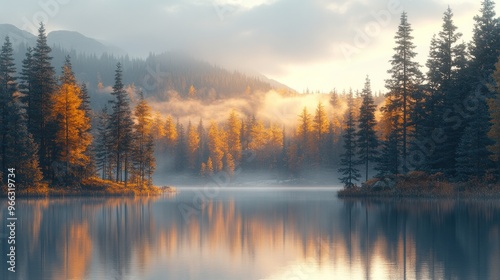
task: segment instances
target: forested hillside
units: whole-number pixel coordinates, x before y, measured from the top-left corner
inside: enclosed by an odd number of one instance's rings
[[[375,175],[380,177],[417,171],[440,175],[450,181],[473,181],[498,182],[500,171],[500,120],[498,112],[500,100],[500,23],[494,12],[494,1],[484,0],[473,27],[473,40],[467,44],[461,41],[461,34],[453,22],[453,11],[449,8],[444,12],[442,26],[435,29],[425,69],[415,61],[416,53],[412,35],[411,14],[403,12],[391,46],[395,52],[390,59],[389,75],[384,96],[372,93],[370,77],[366,77],[364,85],[352,85],[363,90],[334,91],[321,94],[299,94],[285,90],[273,90],[268,83],[176,54],[150,55],[147,60],[73,54],[58,62],[65,52],[48,47],[44,26],[40,27],[36,47],[26,49],[20,65],[16,67],[14,50],[7,37],[0,53],[0,113],[1,171],[14,167],[19,173],[20,187],[43,185],[76,186],[85,180],[99,176],[104,180],[151,187],[153,173],[158,165],[160,174],[186,174],[207,179],[222,175],[229,178],[243,171],[267,171],[278,179],[298,179],[307,170],[323,168],[340,174],[339,180],[349,188]]]

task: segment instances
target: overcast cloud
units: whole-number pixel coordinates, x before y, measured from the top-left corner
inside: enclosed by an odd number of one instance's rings
[[[414,29],[415,42],[418,46],[417,51],[423,64],[427,55],[431,35],[440,31],[442,14],[449,3],[455,14],[455,23],[464,34],[464,40],[469,41],[472,28],[472,17],[479,12],[479,0],[460,0],[456,1],[426,0],[415,1],[409,0],[260,0],[254,1],[232,0],[187,0],[183,1],[165,0],[134,1],[128,0],[20,0],[14,1],[0,0],[0,23],[10,23],[36,34],[29,22],[37,23],[40,19],[47,20],[47,30],[72,30],[117,46],[135,56],[146,56],[150,51],[158,53],[171,50],[182,50],[214,63],[235,69],[254,70],[285,83],[300,91],[307,88],[327,91],[334,88],[362,88],[365,75],[370,75],[375,89],[383,89],[393,45],[393,37],[399,22],[400,11],[405,10]],[[377,15],[391,15],[377,19]]]

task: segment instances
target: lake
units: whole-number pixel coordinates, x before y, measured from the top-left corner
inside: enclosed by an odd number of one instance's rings
[[[0,200],[0,213],[2,218],[0,279],[265,279],[314,280],[327,279],[500,279],[500,200],[384,200],[364,199],[343,200],[336,198],[336,188],[311,188],[208,189],[200,188],[182,188],[176,195],[151,198],[85,198],[17,199],[16,274],[8,272],[6,267],[8,248],[6,236],[7,200]]]

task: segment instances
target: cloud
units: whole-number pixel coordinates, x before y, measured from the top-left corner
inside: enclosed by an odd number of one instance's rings
[[[356,63],[368,57],[383,57],[387,62],[392,54],[393,37],[399,23],[399,13],[393,14],[388,22],[381,24],[376,17],[390,6],[398,5],[408,12],[409,20],[415,30],[415,41],[423,58],[428,54],[428,44],[433,33],[437,33],[441,27],[442,14],[450,2],[442,0],[269,0],[248,1],[244,0],[151,0],[145,1],[119,0],[91,0],[85,1],[65,0],[21,1],[2,3],[0,18],[19,27],[24,26],[23,18],[30,18],[43,9],[40,3],[63,2],[58,11],[49,17],[48,30],[62,29],[79,31],[87,36],[111,42],[134,55],[146,56],[150,51],[158,53],[171,50],[176,51],[181,50],[213,63],[234,69],[258,71],[274,78],[289,77],[293,74],[291,69],[307,69],[312,65],[329,63],[347,67],[351,64],[339,47],[343,44],[354,45],[366,28],[371,31],[358,54],[352,57]],[[457,0],[450,4],[455,14],[456,24],[464,35],[469,35],[472,28],[472,17],[479,11],[479,3],[474,0]],[[290,86],[301,89],[306,87],[317,88],[314,83],[296,79]],[[354,73],[347,73],[339,79],[347,84]],[[323,82],[322,88],[349,88],[344,85],[332,84],[326,87]],[[324,77],[320,81],[326,81],[328,73],[314,73]],[[374,67],[364,63],[363,70]],[[379,29],[373,26],[374,22],[379,24]],[[320,68],[311,68],[311,73]],[[385,68],[376,71],[385,73]]]

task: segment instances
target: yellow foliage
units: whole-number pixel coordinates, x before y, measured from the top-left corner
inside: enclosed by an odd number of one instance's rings
[[[57,124],[58,128],[55,141],[60,148],[60,154],[63,160],[69,164],[79,166],[85,166],[90,160],[85,153],[92,140],[92,136],[88,131],[90,127],[90,120],[85,116],[85,112],[79,108],[82,102],[80,95],[80,89],[75,83],[63,83],[58,90],[52,97],[53,109],[51,113],[51,117]]]

